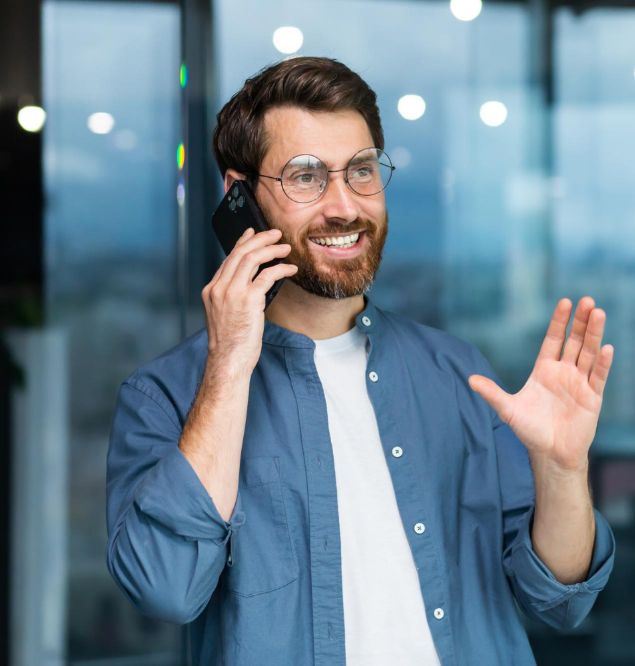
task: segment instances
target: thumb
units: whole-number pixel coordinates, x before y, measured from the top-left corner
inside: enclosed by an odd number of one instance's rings
[[[469,375],[468,382],[471,388],[477,393],[493,408],[504,423],[508,423],[511,415],[510,395],[498,386],[493,380],[481,375]]]

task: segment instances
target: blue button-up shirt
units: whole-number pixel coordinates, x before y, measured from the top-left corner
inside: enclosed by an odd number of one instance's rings
[[[176,623],[191,623],[193,664],[209,666],[338,666],[346,663],[337,493],[325,398],[314,361],[314,341],[266,321],[261,355],[251,379],[237,500],[230,521],[225,521],[177,445],[205,367],[208,340],[204,330],[132,374],[120,387],[108,458],[108,567],[118,584],[140,612]],[[533,481],[526,448],[466,382],[471,373],[483,374],[497,381],[487,361],[474,346],[444,332],[379,309],[368,299],[354,324],[370,338],[366,384],[374,411],[403,526],[411,549],[434,643],[443,665],[521,666],[535,663],[515,601],[530,616],[561,629],[580,624],[607,581],[614,559],[614,537],[605,519],[596,511],[596,537],[588,580],[570,585],[560,584],[534,551],[530,538],[534,504]],[[390,453],[397,445],[403,453],[397,458]]]

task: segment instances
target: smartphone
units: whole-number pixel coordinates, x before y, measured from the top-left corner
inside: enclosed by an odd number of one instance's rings
[[[253,227],[256,233],[269,229],[264,216],[248,183],[244,180],[238,180],[233,182],[214,213],[212,219],[212,226],[226,255],[232,251],[237,241],[249,227]],[[276,281],[266,294],[265,310],[268,307],[284,282],[284,278]],[[265,268],[281,263],[283,259],[277,258],[260,265],[255,278]]]

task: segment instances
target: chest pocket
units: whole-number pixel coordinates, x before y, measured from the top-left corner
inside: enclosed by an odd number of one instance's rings
[[[244,458],[241,462],[239,486],[242,506],[246,519],[244,524],[233,535],[231,566],[225,567],[226,587],[230,592],[246,597],[270,592],[287,585],[298,578],[299,573],[297,560],[290,535],[279,470],[279,461],[277,457],[260,456]]]

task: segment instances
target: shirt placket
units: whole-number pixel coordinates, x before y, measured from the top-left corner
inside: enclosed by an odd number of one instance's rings
[[[362,316],[361,323],[369,337],[370,347],[367,360],[366,381],[368,394],[374,409],[382,445],[391,477],[399,511],[418,574],[429,626],[440,661],[445,666],[455,665],[456,660],[449,614],[447,610],[448,590],[440,559],[440,540],[435,541],[434,527],[436,523],[429,512],[430,508],[421,491],[421,480],[417,476],[410,451],[416,442],[409,442],[406,436],[407,428],[402,428],[395,415],[400,413],[398,401],[399,389],[399,376],[394,370],[398,365],[398,358],[386,358],[390,351],[380,346],[373,321],[369,316]]]
[[[326,403],[313,358],[314,348],[285,348],[285,360],[297,402],[307,481],[309,519],[309,542],[311,570],[314,658],[314,666],[345,666],[344,614],[341,572],[341,552],[337,496],[333,454],[330,438]]]

